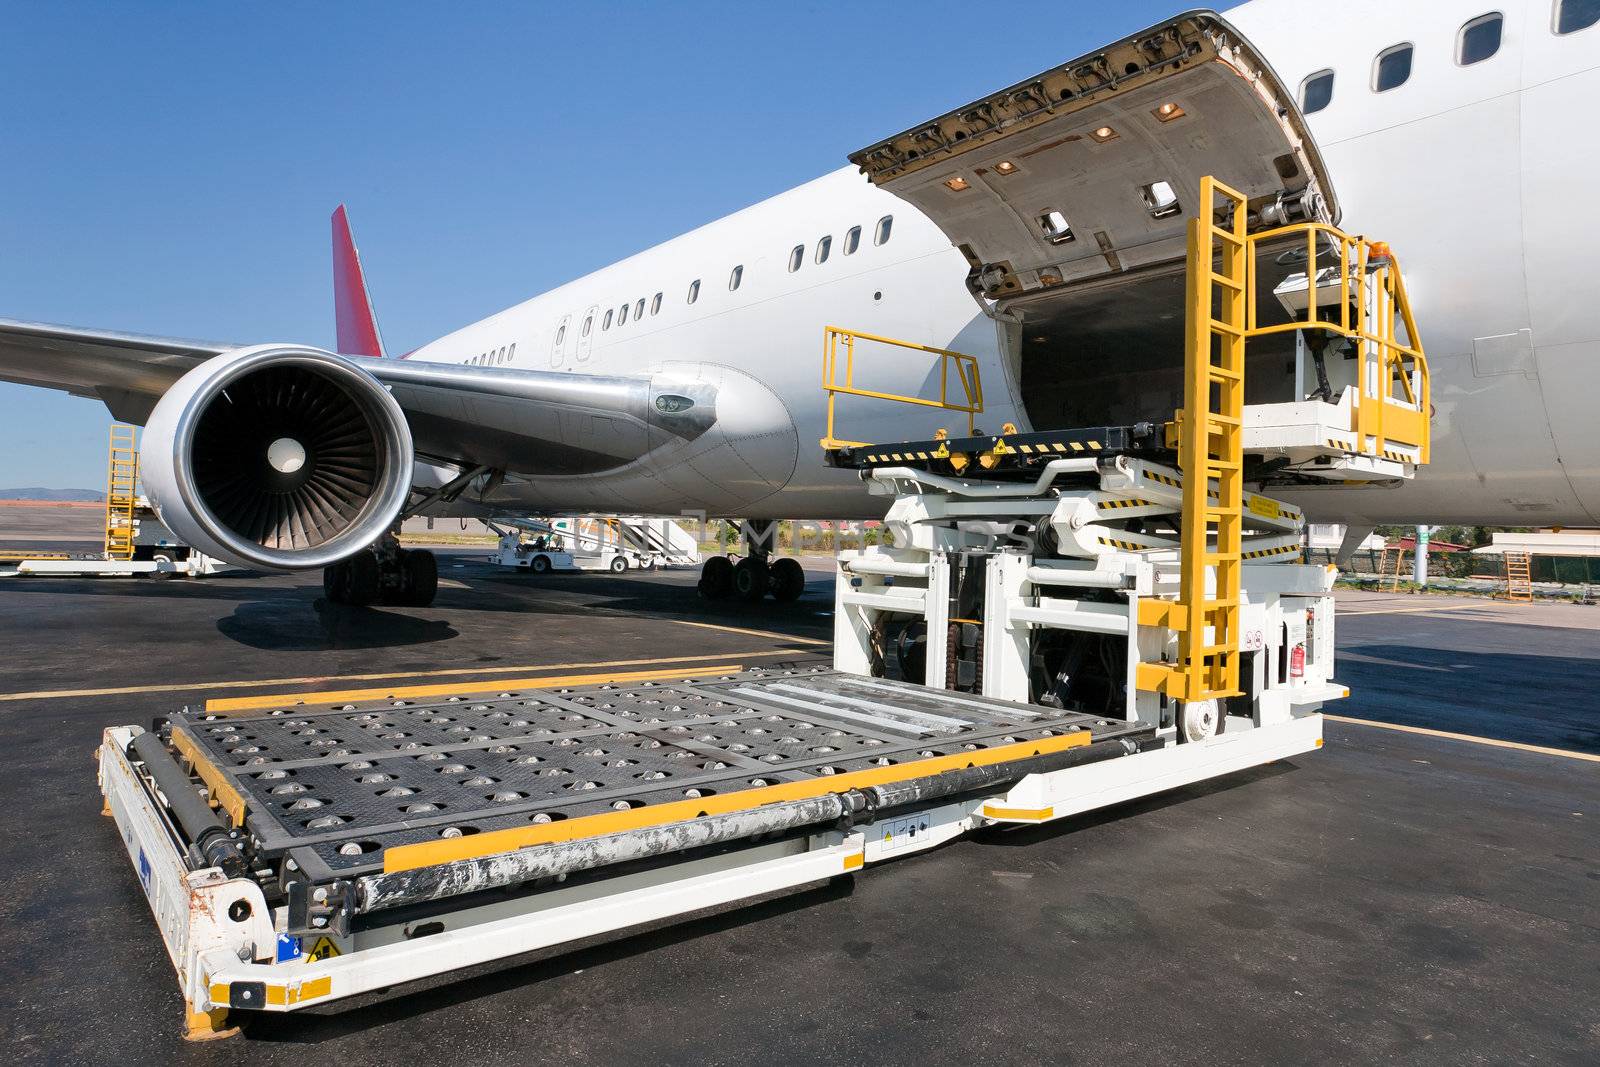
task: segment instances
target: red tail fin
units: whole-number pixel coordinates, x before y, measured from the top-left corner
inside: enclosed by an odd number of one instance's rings
[[[337,349],[342,354],[382,358],[384,354],[381,338],[357,249],[354,242],[345,206],[341,203],[332,215],[332,236]]]

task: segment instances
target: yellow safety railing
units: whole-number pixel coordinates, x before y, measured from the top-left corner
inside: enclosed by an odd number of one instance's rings
[[[1357,451],[1382,456],[1391,442],[1416,449],[1418,463],[1428,463],[1430,453],[1429,372],[1398,262],[1386,245],[1348,234],[1332,226],[1314,222],[1283,226],[1249,235],[1248,243],[1245,329],[1248,338],[1315,328],[1345,337],[1356,343],[1359,356],[1359,399],[1356,422]],[[1256,292],[1256,248],[1263,243],[1277,243],[1296,236],[1305,238],[1307,305],[1303,313],[1286,322],[1263,326],[1258,322]],[[1337,285],[1335,297],[1327,306],[1320,303],[1317,289]],[[1336,264],[1337,279],[1323,279],[1323,272]]]
[[[109,560],[130,560],[134,553],[134,534],[138,471],[138,459],[134,426],[114,422],[110,427],[108,451],[108,471],[104,551]]]
[[[975,416],[983,412],[983,395],[977,360],[973,356],[945,349],[829,326],[825,330],[822,383],[827,395],[826,433],[820,443],[824,449],[861,447],[873,442],[840,439],[835,432],[835,409],[838,396],[845,395],[910,404],[967,414],[967,436],[975,434]],[[897,394],[855,386],[856,345],[858,341],[880,344],[939,356],[939,395],[937,399]],[[960,390],[960,399],[952,399],[951,383],[952,371]],[[841,382],[841,353],[843,378]]]

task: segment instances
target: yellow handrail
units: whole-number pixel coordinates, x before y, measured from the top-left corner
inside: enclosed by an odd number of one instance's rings
[[[966,413],[968,437],[975,433],[975,416],[983,411],[982,385],[976,358],[964,353],[827,325],[825,332],[822,384],[827,396],[826,433],[820,442],[824,450],[865,446],[872,442],[841,439],[835,433],[836,398],[840,395],[856,396]],[[939,397],[934,399],[861,388],[854,385],[855,359],[855,344],[857,340],[933,354],[939,357]],[[950,381],[952,367],[965,402],[951,400]],[[844,381],[839,382],[839,361],[841,342],[844,356]]]
[[[1376,256],[1377,243],[1322,223],[1310,222],[1278,227],[1249,235],[1246,337],[1296,332],[1312,326],[1356,341],[1360,360],[1356,419],[1357,451],[1381,456],[1391,441],[1417,449],[1417,463],[1428,463],[1431,448],[1428,403],[1431,393],[1428,367],[1397,258],[1385,248]],[[1256,292],[1256,246],[1297,235],[1305,235],[1307,302],[1306,311],[1287,322],[1263,326],[1259,323]],[[1338,276],[1337,317],[1322,317],[1318,301],[1319,275],[1333,257],[1333,251],[1319,249],[1319,236],[1337,250]],[[1404,328],[1405,342],[1400,341],[1396,326]]]

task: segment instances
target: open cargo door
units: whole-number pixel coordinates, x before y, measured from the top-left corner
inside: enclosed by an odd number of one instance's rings
[[[1074,424],[1082,411],[1092,422],[1159,417],[1181,404],[1183,277],[1186,223],[1195,210],[1201,176],[1212,174],[1246,195],[1251,231],[1306,220],[1338,222],[1338,207],[1325,166],[1290,93],[1255,49],[1223,19],[1210,12],[1187,13],[933,119],[850,156],[875,183],[914,205],[939,225],[969,261],[971,290],[1011,328],[1003,334],[1020,371],[1027,411],[1036,428]],[[1269,251],[1258,262],[1259,297],[1272,304],[1271,288],[1299,266]]]

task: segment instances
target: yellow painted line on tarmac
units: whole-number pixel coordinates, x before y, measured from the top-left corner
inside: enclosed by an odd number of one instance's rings
[[[522,674],[530,672],[615,667],[639,667],[675,663],[703,662],[708,657],[704,653],[694,655],[611,661],[572,662],[548,664],[462,668],[349,675],[324,675],[300,677],[208,681],[87,689],[0,693],[0,702],[8,702],[219,689],[258,688],[329,683],[418,678]],[[743,660],[809,654],[809,649],[786,647],[781,649],[720,653],[718,658]]]
[[[425,685],[310,692],[292,692],[207,700],[205,710],[209,713],[225,713],[312,704],[340,704],[374,700],[427,697],[526,689],[542,689],[624,682],[671,681],[737,673],[744,668],[739,663],[721,663],[642,671],[608,671],[596,673],[556,675],[468,682],[450,682]]]
[[[1474,602],[1457,603],[1398,608],[1388,608],[1365,611],[1341,609],[1335,613],[1340,617],[1347,617],[1361,615],[1367,615],[1415,613],[1456,610],[1472,607],[1482,607],[1486,605]]]
[[[832,645],[832,640],[805,637],[768,631],[679,619],[668,620],[682,625],[744,635],[768,638],[795,643],[817,646]]]
[[[1600,763],[1600,754],[1594,754],[1439,730],[1329,714],[1323,713],[1325,720],[1440,738],[1584,761]]]

